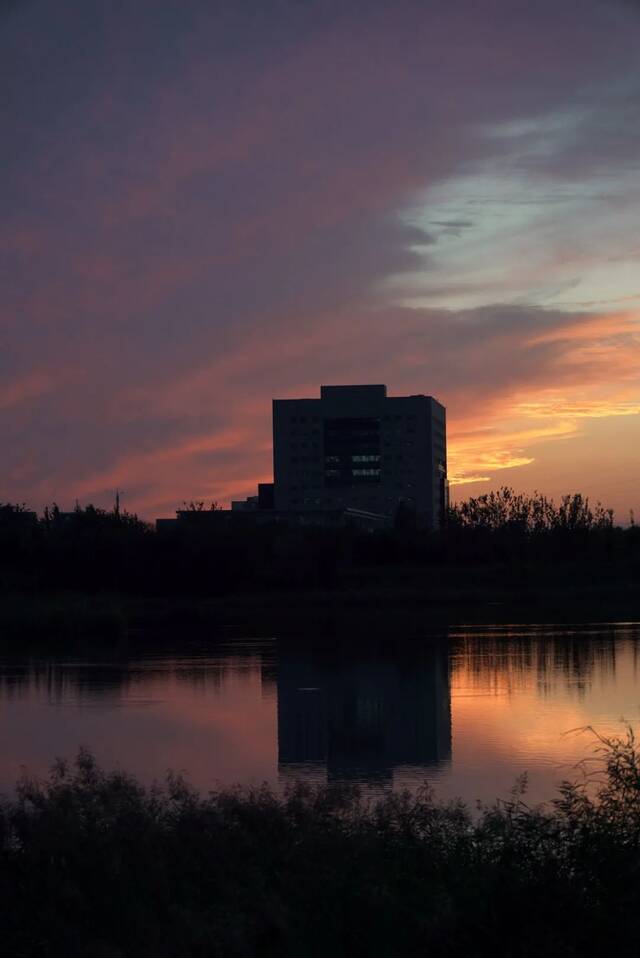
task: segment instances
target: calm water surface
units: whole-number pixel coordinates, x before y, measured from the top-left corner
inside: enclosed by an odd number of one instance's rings
[[[298,778],[316,782],[355,780],[373,791],[431,783],[439,795],[487,800],[506,795],[517,777],[527,771],[531,801],[548,800],[560,779],[577,776],[576,763],[592,752],[593,737],[577,730],[590,725],[603,734],[621,733],[623,720],[640,726],[639,624],[581,626],[503,626],[456,629],[426,640],[327,643],[272,639],[183,640],[137,646],[131,642],[118,653],[96,657],[21,657],[6,653],[0,657],[0,790],[9,791],[22,770],[42,776],[56,756],[73,757],[80,745],[88,746],[104,766],[125,768],[148,782],[163,777],[167,769],[183,770],[203,790],[226,784],[269,782],[278,787]]]

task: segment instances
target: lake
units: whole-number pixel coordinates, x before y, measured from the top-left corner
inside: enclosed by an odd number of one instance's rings
[[[296,778],[318,783],[338,781],[358,782],[374,794],[390,788],[415,788],[428,781],[440,796],[489,801],[508,794],[517,777],[527,772],[529,802],[551,799],[560,780],[580,776],[583,760],[593,755],[594,735],[583,730],[590,725],[602,735],[623,734],[625,721],[635,725],[640,720],[639,623],[605,625],[458,627],[417,640],[308,640],[227,635],[127,640],[118,649],[79,655],[3,652],[0,656],[0,790],[9,793],[21,771],[43,776],[56,756],[72,758],[81,744],[89,747],[103,766],[124,768],[147,782],[163,778],[167,770],[182,771],[202,791],[229,784],[267,782],[280,789]]]

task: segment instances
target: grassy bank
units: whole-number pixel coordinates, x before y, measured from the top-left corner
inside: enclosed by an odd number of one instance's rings
[[[58,764],[47,782],[21,781],[16,798],[4,801],[0,814],[0,933],[5,954],[25,956],[256,956],[440,956],[637,955],[640,947],[640,767],[633,739],[607,743],[597,795],[591,799],[583,786],[567,785],[548,810],[529,809],[518,796],[472,816],[462,804],[440,805],[429,796],[390,796],[376,805],[364,801],[356,789],[295,789],[281,799],[266,790],[219,792],[203,798],[172,777],[163,789],[145,790],[129,776],[100,772],[89,755],[81,754],[73,768]]]
[[[421,635],[446,625],[522,622],[599,622],[640,620],[640,591],[635,573],[622,566],[557,561],[549,564],[488,563],[480,566],[428,568],[410,563],[379,567],[352,568],[334,588],[300,588],[274,587],[209,596],[166,593],[162,596],[81,592],[29,592],[0,594],[0,635],[10,640],[30,637],[49,640],[117,640],[132,630],[163,631],[213,630],[232,627],[258,634],[373,634]]]

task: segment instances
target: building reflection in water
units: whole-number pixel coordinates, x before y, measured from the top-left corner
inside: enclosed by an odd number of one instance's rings
[[[355,781],[380,790],[392,786],[414,788],[429,780],[439,796],[491,801],[508,792],[518,774],[530,773],[530,802],[554,796],[559,779],[572,775],[577,763],[593,754],[591,738],[563,733],[591,725],[604,735],[621,734],[621,718],[640,724],[640,676],[639,672],[640,626],[629,623],[617,625],[522,625],[458,627],[423,641],[357,641],[348,634],[322,642],[300,635],[292,639],[180,633],[163,639],[133,636],[116,648],[82,645],[81,650],[25,651],[14,644],[0,646],[0,792],[11,789],[23,765],[33,774],[45,775],[54,756],[74,757],[80,744],[88,745],[107,769],[119,764],[148,782],[163,778],[167,768],[182,770],[202,790],[238,783],[306,781]],[[455,761],[452,761],[452,714],[455,727]]]
[[[280,641],[277,654],[278,719],[278,767],[281,780],[301,778],[316,781],[355,781],[378,786],[393,785],[395,768],[409,766],[418,771],[441,766],[451,759],[451,718],[448,650],[445,642],[415,643],[392,643],[389,647],[354,644],[347,649],[305,646],[301,643]]]

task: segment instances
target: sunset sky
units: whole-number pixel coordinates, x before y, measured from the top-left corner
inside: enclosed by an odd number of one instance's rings
[[[118,487],[125,506],[147,518],[171,514],[185,498],[227,501],[252,493],[257,482],[271,478],[271,398],[319,395],[319,383],[386,382],[391,394],[431,393],[447,406],[450,474],[454,496],[476,495],[503,484],[556,496],[578,490],[615,508],[619,522],[640,511],[640,3],[635,0],[316,0],[6,0],[0,6],[0,114],[2,122],[0,196],[0,501],[110,504]]]

